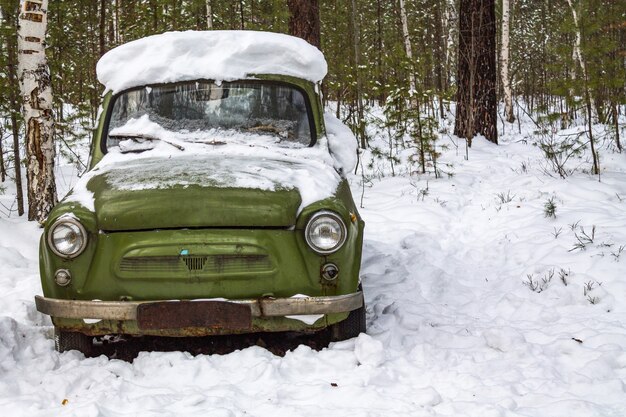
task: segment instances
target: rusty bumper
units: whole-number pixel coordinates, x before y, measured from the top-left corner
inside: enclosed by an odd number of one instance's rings
[[[344,295],[294,298],[268,298],[241,300],[201,300],[181,301],[173,300],[164,302],[171,303],[187,303],[202,302],[229,303],[248,306],[252,317],[281,317],[293,315],[309,315],[343,313],[358,309],[363,305],[363,297],[361,292]],[[36,307],[39,312],[58,318],[77,319],[93,319],[130,321],[136,321],[141,308],[159,301],[134,302],[130,301],[93,301],[57,299],[35,296]]]

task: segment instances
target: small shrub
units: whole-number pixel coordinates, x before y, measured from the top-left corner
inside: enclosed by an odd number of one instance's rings
[[[575,169],[571,169],[566,167],[567,162],[572,158],[582,155],[584,149],[586,144],[582,141],[581,137],[585,132],[569,135],[556,137],[556,129],[545,129],[540,132],[541,137],[537,145],[542,150],[544,157],[548,163],[548,167],[544,167],[544,172],[549,175],[551,171],[557,174],[563,179],[575,172]]]
[[[570,229],[573,231],[577,229],[579,225],[581,220],[579,220],[571,224],[569,224]]]
[[[513,195],[512,195],[510,190],[508,190],[506,194],[503,192],[496,194],[496,199],[499,204],[506,204],[512,202],[515,197],[514,193]]]
[[[597,287],[602,286],[602,282],[594,281],[589,281],[584,284],[583,289],[583,294],[586,298],[589,303],[594,305],[599,303],[600,302],[600,298],[596,296],[593,296],[590,294],[593,289]]]
[[[556,218],[557,205],[556,205],[554,197],[550,197],[544,204],[544,217],[549,218]]]
[[[527,280],[522,283],[529,288],[532,292],[540,293],[546,290],[549,286],[555,274],[554,267],[553,269],[548,270],[544,276],[536,279],[533,274],[527,274]]]
[[[586,250],[587,246],[594,243],[596,227],[594,224],[591,231],[591,235],[586,233],[583,227],[580,227],[580,233],[575,233],[575,238],[576,236],[577,241],[574,245],[569,251],[570,252],[577,250]]]
[[[612,252],[611,254],[614,258],[616,262],[619,262],[620,257],[622,253],[626,248],[626,246],[622,245],[620,245],[617,250],[616,252]]]
[[[590,280],[584,284],[583,289],[584,296],[588,296],[591,291],[598,286],[602,286],[602,283],[597,281],[592,281]]]

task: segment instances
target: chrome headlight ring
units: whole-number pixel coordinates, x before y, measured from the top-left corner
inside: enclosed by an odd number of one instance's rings
[[[310,248],[317,253],[322,255],[331,254],[339,250],[343,245],[347,238],[347,229],[345,224],[339,215],[333,211],[322,210],[312,215],[307,224],[305,230],[305,239]]]
[[[48,232],[47,240],[48,246],[53,253],[58,256],[67,259],[72,259],[80,255],[85,249],[87,244],[88,236],[85,228],[78,220],[73,217],[66,216],[62,216],[53,223]],[[65,250],[58,247],[63,244],[66,246]]]

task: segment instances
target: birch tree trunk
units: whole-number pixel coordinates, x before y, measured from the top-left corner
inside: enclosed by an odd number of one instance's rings
[[[413,55],[410,40],[408,26],[408,22],[405,4],[404,0],[400,0],[400,10],[402,26],[402,31],[405,50],[406,56],[410,63],[412,68],[413,60]],[[416,89],[416,85],[415,72],[411,70],[409,77],[409,81],[410,93],[411,95],[415,94]]]
[[[113,0],[113,17],[112,22],[113,26],[114,38],[115,45],[119,45],[120,43],[119,24],[119,0]]]
[[[446,62],[443,34],[443,26],[441,9],[442,7],[442,0],[436,0],[434,7],[434,18],[435,40],[435,80],[438,97],[439,116],[441,120],[445,118],[444,104],[443,101],[444,89],[443,72],[445,68]]]
[[[583,57],[581,50],[582,39],[581,32],[580,23],[577,12],[572,0],[566,0],[571,10],[576,30],[575,37],[575,43],[573,49],[573,57],[579,64],[582,72],[584,84],[585,94],[589,101],[591,111],[590,118],[594,115],[597,115],[596,105],[590,90],[588,82],[588,75],[586,63]]]
[[[577,12],[573,4],[572,0],[567,0],[567,1],[572,13],[576,30],[575,42],[573,53],[581,68],[583,77],[586,104],[588,120],[588,133],[593,162],[592,173],[598,175],[600,171],[599,161],[595,147],[592,129],[592,118],[597,115],[597,111],[589,84],[588,74],[585,61],[582,55],[581,48],[582,40],[580,24]]]
[[[502,32],[501,55],[501,81],[503,86],[505,109],[505,118],[509,123],[513,123],[515,119],[513,112],[512,96],[511,81],[509,77],[510,55],[510,0],[502,0]]]
[[[213,16],[211,0],[206,0],[206,9],[207,29],[212,31],[213,27]]]
[[[50,76],[45,55],[45,42],[48,0],[21,0],[18,24],[18,73],[22,99],[22,109],[26,130],[26,137],[28,216],[29,220],[43,221],[57,201],[54,173],[55,148],[54,143],[54,123],[52,111],[52,93],[50,83]]]

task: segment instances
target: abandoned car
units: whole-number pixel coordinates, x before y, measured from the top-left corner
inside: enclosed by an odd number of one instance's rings
[[[281,331],[313,332],[328,328],[333,341],[353,337],[365,330],[365,308],[359,278],[364,223],[354,203],[344,174],[354,168],[357,142],[348,129],[332,116],[323,112],[319,86],[326,73],[326,63],[320,51],[300,39],[280,34],[246,31],[170,32],[134,41],[107,52],[97,65],[98,78],[105,87],[99,123],[91,145],[89,169],[49,215],[40,243],[40,267],[43,296],[36,296],[36,309],[52,317],[58,351],[75,349],[89,354],[95,336],[116,335],[173,337]]]

